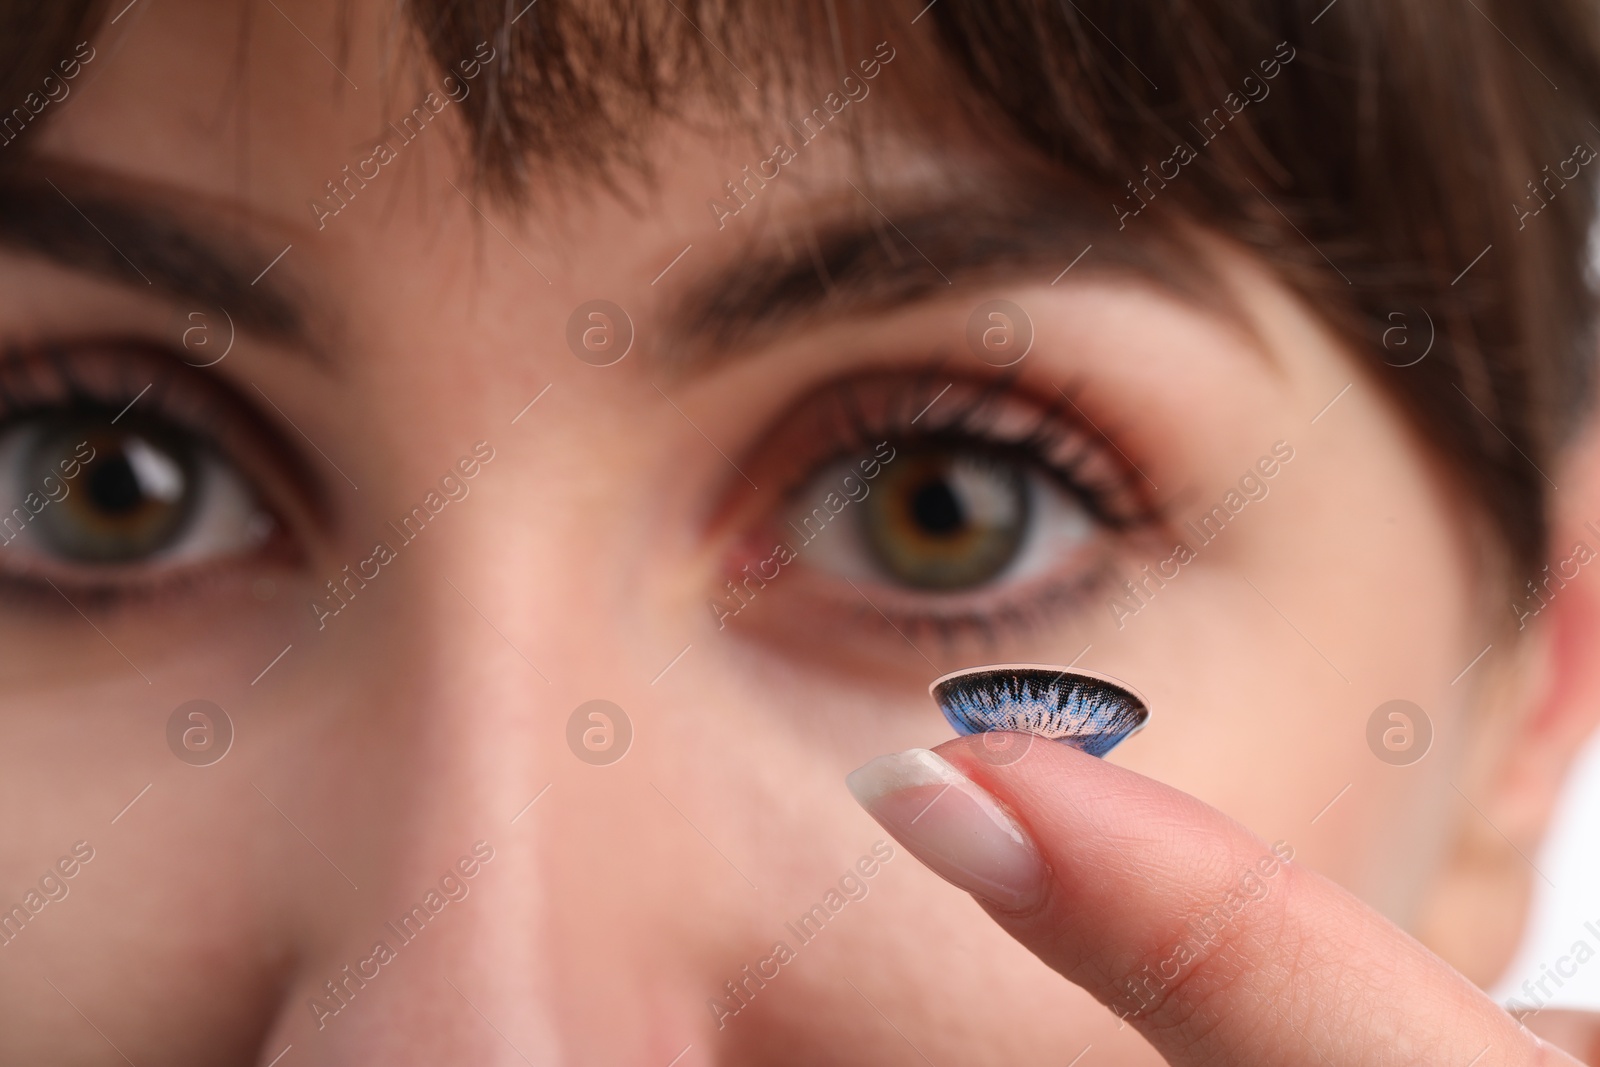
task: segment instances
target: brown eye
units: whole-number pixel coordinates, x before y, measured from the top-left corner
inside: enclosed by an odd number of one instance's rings
[[[1054,570],[1095,535],[1095,523],[1085,508],[1035,462],[974,442],[899,443],[885,462],[862,456],[826,465],[796,496],[786,528],[798,555],[809,567],[829,571],[855,582],[870,582],[928,595],[961,593]]]
[[[80,566],[123,566],[157,562],[171,563],[236,554],[260,543],[272,524],[238,471],[197,434],[160,419],[127,419],[114,426],[102,415],[64,411],[32,415],[0,429],[0,494],[17,505],[0,518],[0,538],[9,554]]]
[[[72,488],[40,513],[37,520],[40,543],[69,559],[90,563],[121,563],[155,554],[172,545],[193,514],[197,495],[199,459],[194,441],[179,433],[129,425],[125,431],[67,423],[39,434],[23,467],[32,481],[42,485],[47,476]],[[76,465],[76,477],[63,478]]]
[[[934,447],[905,452],[885,468],[872,493],[861,504],[859,525],[872,556],[887,575],[903,585],[930,590],[962,589],[981,585],[1001,574],[1015,559],[1027,533],[1032,509],[1027,473],[1014,462],[955,449]]]

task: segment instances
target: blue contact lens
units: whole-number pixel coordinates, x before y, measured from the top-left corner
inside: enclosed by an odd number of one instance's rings
[[[1032,664],[1005,664],[969,668],[942,676],[930,685],[930,691],[950,725],[963,736],[999,730],[1022,731],[1057,740],[1095,756],[1102,756],[1146,724],[1150,709],[1142,697],[1119,681],[1095,673],[1071,668]]]

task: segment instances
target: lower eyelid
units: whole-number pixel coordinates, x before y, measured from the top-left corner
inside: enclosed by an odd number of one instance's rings
[[[1090,560],[1077,572],[1020,585],[1005,592],[934,598],[907,597],[896,591],[880,589],[853,591],[848,585],[815,594],[811,610],[820,612],[836,622],[815,627],[818,633],[837,634],[837,620],[848,619],[856,631],[876,632],[885,643],[918,646],[931,639],[952,655],[972,647],[986,649],[1038,634],[1060,632],[1099,607],[1120,576],[1110,557]],[[792,606],[782,614],[793,614]]]

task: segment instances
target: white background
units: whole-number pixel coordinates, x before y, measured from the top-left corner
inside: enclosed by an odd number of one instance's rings
[[[1554,969],[1563,956],[1571,957],[1575,942],[1583,939],[1596,956],[1579,967],[1574,959],[1563,964],[1563,969],[1577,972],[1557,989],[1554,979],[1547,979],[1547,987],[1554,995],[1541,1006],[1600,1009],[1600,937],[1585,927],[1587,921],[1600,931],[1600,733],[1588,743],[1574,770],[1543,850],[1533,861],[1554,886],[1535,876],[1536,901],[1520,950],[1493,993],[1503,1002],[1514,997],[1520,1002],[1535,1004],[1521,988],[1524,979],[1536,979]]]

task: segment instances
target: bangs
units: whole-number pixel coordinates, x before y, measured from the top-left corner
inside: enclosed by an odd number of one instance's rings
[[[779,4],[732,3],[721,0],[607,0],[603,2],[423,0],[412,7],[412,22],[431,61],[445,71],[485,41],[496,49],[482,88],[463,103],[473,135],[475,169],[481,185],[513,201],[535,180],[552,170],[602,180],[618,166],[649,174],[648,139],[665,123],[685,120],[685,105],[692,103],[703,116],[706,103],[728,120],[754,123],[784,107],[810,85],[846,74],[889,32],[889,10],[853,0],[816,0]]]

